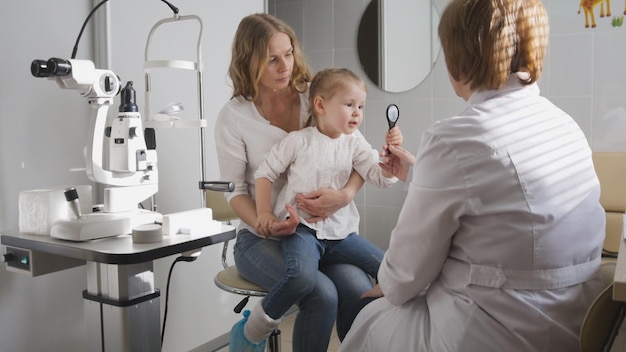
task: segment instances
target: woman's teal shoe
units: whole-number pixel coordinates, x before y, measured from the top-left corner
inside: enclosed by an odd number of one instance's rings
[[[234,324],[231,330],[230,336],[229,349],[230,352],[264,352],[266,344],[266,340],[265,340],[258,344],[254,344],[247,339],[244,334],[244,326],[247,321],[250,314],[250,310],[245,310],[243,313],[244,318],[238,322]]]

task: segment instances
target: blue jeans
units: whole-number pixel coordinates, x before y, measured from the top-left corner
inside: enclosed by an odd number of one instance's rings
[[[358,234],[353,233],[341,240],[320,240],[316,238],[316,231],[304,225],[299,225],[295,232],[289,236],[281,237],[282,251],[286,267],[286,275],[273,286],[263,300],[263,307],[265,312],[274,319],[282,317],[291,306],[296,303],[303,297],[313,290],[316,284],[315,277],[320,266],[325,264],[330,265],[340,263],[351,264],[360,268],[372,277],[376,278],[384,252]]]
[[[371,301],[370,299],[360,299],[361,294],[373,287],[369,277],[362,269],[350,264],[341,263],[340,257],[329,254],[327,259],[323,257],[319,264],[319,269],[314,272],[314,284],[312,290],[297,301],[299,311],[295,322],[293,336],[293,351],[327,351],[334,322],[337,321],[337,330],[340,340],[344,337],[361,308]],[[235,260],[239,273],[247,279],[265,288],[270,289],[287,275],[287,271],[282,251],[282,245],[280,241],[270,240],[257,236],[246,230],[242,230],[238,235],[234,250]]]

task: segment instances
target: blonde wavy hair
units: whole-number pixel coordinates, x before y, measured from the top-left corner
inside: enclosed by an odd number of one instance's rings
[[[523,84],[531,84],[537,81],[541,74],[548,43],[549,27],[547,13],[541,0],[453,0],[444,11],[439,24],[438,31],[445,57],[445,61],[450,75],[457,81],[463,79],[465,83],[469,83],[472,90],[500,89],[512,73],[523,71],[529,74],[519,80]]]
[[[239,24],[233,41],[231,62],[229,68],[229,75],[233,83],[233,97],[241,96],[250,101],[255,101],[258,95],[260,78],[268,63],[269,57],[268,47],[270,38],[278,32],[285,33],[290,39],[293,49],[294,65],[289,85],[299,93],[305,92],[312,77],[311,70],[305,59],[299,42],[292,28],[283,21],[271,15],[263,13],[258,13],[244,17]]]
[[[312,126],[317,124],[317,113],[315,109],[314,102],[315,98],[319,96],[325,99],[330,99],[336,94],[339,89],[345,89],[351,84],[355,84],[367,92],[366,86],[363,80],[351,70],[344,68],[329,68],[319,71],[313,78],[309,90],[309,117],[304,126]]]

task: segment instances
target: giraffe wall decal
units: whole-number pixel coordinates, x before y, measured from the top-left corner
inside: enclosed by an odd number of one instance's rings
[[[595,18],[594,9],[599,3],[600,7],[600,17],[602,18],[606,16],[607,18],[611,16],[610,0],[580,0],[578,14],[582,13],[581,12],[581,8],[584,12],[585,18],[585,28],[589,28],[591,23],[591,27],[594,28],[596,27],[596,23]],[[612,22],[614,27],[616,27],[616,23],[620,22],[617,27],[621,26],[621,21],[623,21],[623,16],[617,16]],[[626,15],[626,0],[624,0],[624,15]],[[606,1],[606,14],[604,5]]]
[[[579,6],[578,12],[580,15],[581,9],[584,11],[585,19],[585,28],[589,28],[589,17],[591,20],[591,27],[594,28],[596,27],[596,24],[594,12],[594,7],[600,3],[600,18],[605,17],[604,2],[606,2],[607,9],[606,16],[611,16],[610,7],[610,0],[581,0]],[[626,7],[625,10],[626,13]]]

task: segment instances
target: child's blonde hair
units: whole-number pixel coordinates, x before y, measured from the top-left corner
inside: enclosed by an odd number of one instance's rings
[[[235,35],[232,47],[232,55],[229,70],[229,75],[233,83],[233,97],[241,96],[250,101],[255,101],[258,95],[259,87],[258,87],[263,71],[267,65],[269,56],[268,50],[270,38],[275,34],[280,32],[286,34],[290,39],[293,50],[294,64],[289,85],[296,91],[302,93],[306,91],[308,83],[311,79],[311,70],[304,57],[301,47],[293,29],[283,21],[271,15],[262,13],[245,16],[241,21]]]
[[[454,0],[445,8],[440,21],[438,31],[445,57],[445,61],[449,72],[454,79],[458,81],[463,77],[465,83],[469,83],[472,90],[495,89],[501,88],[511,74],[521,70],[529,72],[529,79],[520,79],[522,84],[531,84],[539,79],[548,42],[549,28],[547,13],[541,0]]]
[[[306,126],[317,125],[317,115],[315,110],[314,101],[317,96],[321,97],[324,99],[331,99],[337,91],[342,88],[346,88],[350,84],[355,84],[362,88],[365,91],[367,91],[364,81],[356,74],[350,70],[345,68],[328,68],[320,71],[314,76],[311,82],[309,90],[309,118],[306,123]]]

